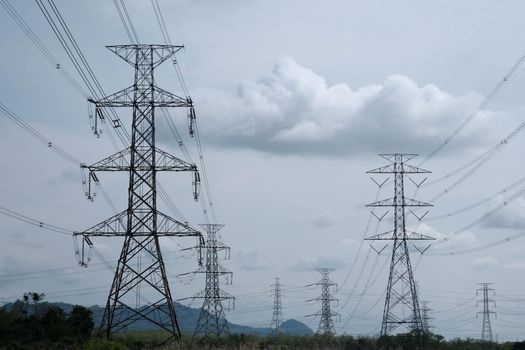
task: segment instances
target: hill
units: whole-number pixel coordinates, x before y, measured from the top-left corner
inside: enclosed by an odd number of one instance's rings
[[[191,308],[176,302],[174,304],[181,332],[191,334],[195,328],[199,317],[200,309]],[[311,335],[315,333],[302,322],[292,319],[283,322],[282,327],[283,333],[293,335]],[[244,334],[267,335],[271,333],[271,328],[267,327],[259,327],[259,328],[229,323],[230,329],[232,333]],[[138,321],[128,328],[131,330],[138,331],[147,330],[154,330],[159,328],[147,321]],[[87,307],[92,311],[94,323],[98,326],[102,320],[104,308],[97,305]],[[46,305],[56,306],[64,310],[64,312],[69,313],[75,305],[61,302],[52,302],[54,303],[42,302],[42,306]],[[2,307],[9,309],[14,305],[10,303]]]

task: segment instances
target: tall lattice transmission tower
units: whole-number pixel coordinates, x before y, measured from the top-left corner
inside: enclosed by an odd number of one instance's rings
[[[232,279],[233,273],[218,263],[218,252],[225,251],[224,259],[229,259],[230,255],[230,248],[219,241],[217,236],[220,229],[224,228],[224,224],[201,224],[207,234],[205,245],[206,256],[205,269],[200,269],[194,272],[181,274],[181,275],[196,274],[205,274],[205,289],[190,298],[184,298],[178,300],[193,299],[203,299],[203,303],[194,333],[192,338],[213,334],[220,336],[230,332],[229,325],[225,315],[225,308],[228,310],[234,308],[235,304],[235,298],[220,288],[220,278],[224,276],[227,284],[232,283]],[[228,301],[226,308],[222,303]]]
[[[331,336],[335,335],[334,319],[339,322],[340,318],[340,314],[332,310],[332,305],[337,308],[339,300],[330,294],[333,292],[337,292],[337,285],[334,281],[330,280],[329,275],[334,269],[326,268],[316,269],[321,275],[321,280],[313,284],[307,286],[321,286],[321,295],[314,299],[307,300],[307,302],[312,301],[321,302],[321,310],[314,314],[309,315],[306,317],[320,317],[320,319],[317,334],[327,336]]]
[[[280,282],[280,278],[276,277],[273,286],[272,284],[273,302],[273,314],[271,323],[270,327],[273,334],[278,334],[282,333],[282,328],[281,328],[283,320],[282,307],[282,286],[283,286]]]
[[[488,348],[493,341],[493,334],[491,324],[491,314],[496,315],[496,313],[490,310],[490,304],[493,304],[495,307],[495,301],[489,297],[491,293],[495,297],[495,290],[488,287],[493,283],[479,283],[483,287],[476,290],[476,295],[482,294],[482,299],[478,300],[478,302],[482,303],[483,311],[477,313],[476,318],[479,314],[483,315],[482,321],[482,325],[481,340],[483,344],[484,349],[488,349]]]
[[[394,154],[379,154],[391,164],[366,172],[372,174],[394,174],[394,197],[366,205],[370,207],[393,207],[394,230],[366,238],[368,240],[393,240],[393,246],[389,277],[387,287],[381,330],[381,336],[389,334],[398,327],[403,326],[409,331],[423,331],[423,326],[415,283],[408,248],[408,240],[431,240],[435,238],[406,230],[406,207],[427,207],[432,205],[405,196],[405,174],[425,174],[431,172],[406,164],[407,162],[417,156],[416,154],[406,154],[396,153]]]
[[[180,339],[180,333],[159,241],[159,237],[172,236],[194,236],[201,237],[201,233],[185,223],[180,222],[157,210],[157,173],[168,171],[188,171],[194,174],[194,191],[198,186],[198,178],[197,167],[157,148],[155,141],[155,108],[160,107],[178,107],[193,108],[191,100],[179,97],[154,85],[154,69],[164,61],[174,55],[183,46],[134,44],[130,45],[107,46],[110,50],[134,67],[135,76],[133,85],[97,101],[89,100],[95,107],[95,115],[99,118],[104,119],[102,109],[110,107],[127,107],[132,109],[131,143],[130,147],[90,166],[81,165],[90,171],[89,180],[97,181],[96,171],[125,171],[129,173],[128,203],[127,209],[104,221],[84,231],[74,233],[83,236],[83,244],[92,245],[90,237],[99,236],[105,237],[116,236],[125,239],[118,262],[103,316],[100,332],[107,337],[125,329],[132,324],[140,320],[145,320],[154,324],[171,335],[170,339]]]
[[[421,309],[422,326],[422,330],[427,334],[429,334],[432,328],[430,321],[434,318],[430,316],[430,313],[434,310],[428,307],[428,302],[426,301],[422,301],[420,311]]]

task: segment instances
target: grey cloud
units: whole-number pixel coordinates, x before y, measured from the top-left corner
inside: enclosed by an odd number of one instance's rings
[[[525,198],[521,197],[514,202],[504,207],[493,215],[483,222],[483,226],[487,228],[500,228],[519,229],[523,229],[525,226]],[[495,203],[495,205],[501,205],[501,200],[499,203]]]
[[[340,257],[336,255],[322,255],[311,259],[301,260],[296,263],[292,268],[292,270],[299,271],[310,271],[314,270],[318,268],[329,268],[336,269],[346,267],[347,265],[344,260]]]
[[[496,267],[499,264],[497,259],[491,256],[484,256],[486,257],[482,257],[474,259],[471,266],[473,270],[478,270],[485,271],[492,268]]]
[[[260,257],[258,251],[244,251],[240,250],[236,253],[235,257],[240,267],[246,270],[265,270],[271,267],[270,265]]]
[[[312,223],[314,227],[319,228],[326,228],[332,226],[336,223],[336,219],[334,215],[329,211],[324,211],[313,218]]]
[[[213,90],[200,91],[196,99],[199,103],[198,113],[208,121],[200,123],[207,141],[221,147],[244,148],[279,154],[318,154],[338,156],[367,152],[381,152],[387,150],[424,152],[439,143],[451,132],[451,126],[458,125],[473,109],[479,101],[479,96],[472,94],[453,96],[432,85],[420,86],[410,78],[400,75],[389,76],[382,84],[373,84],[354,90],[347,84],[328,85],[325,79],[311,70],[300,65],[290,58],[282,58],[275,65],[272,71],[257,82],[244,82],[239,85],[236,92]],[[468,131],[457,136],[455,150],[477,147],[491,139],[494,129],[487,126],[495,113],[483,110],[476,117],[476,123],[470,124]],[[483,138],[475,137],[481,132],[487,137]]]
[[[58,176],[51,178],[48,180],[48,184],[52,186],[60,186],[65,183],[78,183],[80,180],[80,175],[78,171],[75,171],[71,169],[67,169],[67,170],[62,171]]]

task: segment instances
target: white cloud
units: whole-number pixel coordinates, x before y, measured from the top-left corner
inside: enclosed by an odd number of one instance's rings
[[[429,225],[421,222],[417,227],[409,229],[436,239],[433,241],[425,241],[424,243],[432,243],[432,250],[438,253],[464,249],[474,246],[478,244],[478,240],[474,233],[470,231],[465,231],[448,233],[446,234],[441,232]]]
[[[431,84],[420,86],[413,80],[403,75],[392,75],[380,84],[373,84],[353,90],[347,83],[329,85],[323,77],[300,65],[290,58],[282,58],[275,65],[272,71],[256,82],[249,81],[240,84],[235,92],[213,90],[200,91],[198,98],[200,102],[199,113],[207,118],[208,122],[201,124],[208,140],[225,147],[248,148],[281,154],[296,153],[347,155],[358,152],[375,152],[394,149],[401,151],[425,150],[442,141],[458,123],[470,113],[481,98],[473,93],[455,97]],[[479,146],[481,142],[490,141],[494,128],[488,128],[488,122],[495,116],[491,111],[479,112],[475,123],[457,137],[455,150]],[[483,131],[484,138],[474,137]]]
[[[487,257],[482,257],[474,259],[471,265],[472,269],[477,270],[485,270],[490,269],[498,265],[498,261],[495,257],[489,256],[485,256]]]
[[[435,238],[436,245],[439,245],[439,249],[446,248],[448,249],[453,248],[462,248],[470,246],[473,244],[477,243],[478,239],[476,237],[471,231],[467,231],[455,232],[445,234],[433,227],[425,223],[421,222],[417,226],[408,228],[409,230],[417,232],[427,236]]]

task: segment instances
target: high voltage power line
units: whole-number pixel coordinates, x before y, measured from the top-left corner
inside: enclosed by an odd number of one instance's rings
[[[203,207],[203,213],[207,224],[209,224],[206,205],[208,206],[212,217],[213,223],[217,223],[214,201],[213,202],[211,187],[207,172],[207,167],[205,162],[203,146],[200,136],[198,124],[198,120],[195,116],[192,108],[188,117],[190,134],[195,137],[196,144],[199,157],[200,168],[202,174],[205,192],[205,201],[202,201]],[[150,0],[155,13],[156,20],[166,44],[171,44],[171,39],[160,7],[157,0]],[[186,83],[177,60],[173,57],[172,65],[179,80],[179,82],[186,96],[189,98],[190,94]],[[180,139],[177,133],[173,127],[170,127],[170,132],[171,130],[175,137],[180,146]]]
[[[525,52],[519,58],[512,66],[506,74],[498,82],[489,92],[476,108],[463,121],[447,138],[425,157],[418,165],[422,165],[437,154],[451,142],[482,110],[486,108],[491,101],[497,94],[501,89],[513,76],[518,70],[525,60]]]
[[[59,21],[66,34],[60,34],[60,28],[57,24],[52,25],[53,30],[74,66],[77,72],[84,82],[93,96],[98,96],[97,91],[103,95],[104,92],[95,76],[64,21],[59,16]],[[1,0],[1,4],[19,27],[48,60],[52,63],[73,87],[84,97],[89,97],[89,93],[84,90],[74,79],[64,66],[60,63],[24,20],[8,0]],[[113,136],[112,131],[116,133],[122,143],[126,146],[130,141],[130,137],[125,128],[121,128],[122,123],[112,108],[111,111],[113,115],[111,122],[112,128],[108,128],[106,122],[102,125],[109,131],[108,135],[112,144],[117,152],[119,149]],[[184,221],[187,221],[181,211],[176,206],[159,182],[159,195],[169,208],[176,216]],[[51,2],[49,2],[53,10],[46,10],[43,2],[39,2],[39,6],[43,12],[48,22],[55,23],[50,13],[55,13],[58,18],[59,15],[58,8]],[[34,133],[36,137],[58,153],[65,153],[54,145],[54,144]],[[10,115],[10,111],[3,105],[2,111]],[[102,187],[102,192],[107,202],[109,198]],[[93,132],[98,133],[96,126]],[[65,38],[69,38],[70,44]],[[71,45],[77,49],[71,49]],[[75,52],[79,56],[76,59]],[[79,160],[74,161],[80,164]],[[26,131],[31,133],[31,129]],[[91,78],[93,82],[88,79]]]
[[[159,14],[161,14],[160,9],[157,2],[152,0],[152,4],[154,8],[157,7],[159,12]],[[349,274],[350,275],[354,268],[355,264],[355,261],[354,264],[351,265],[351,268]],[[159,25],[165,20],[161,19],[163,20],[158,19],[161,17],[157,17],[157,22],[158,21],[159,21]],[[433,219],[438,219],[435,217],[433,218],[429,218],[426,220]],[[375,261],[374,267],[377,262],[377,261],[378,256]],[[125,6],[123,1],[121,0],[119,1]],[[2,5],[5,1],[7,0],[2,0]],[[155,15],[157,16],[157,12],[155,9]],[[483,204],[481,202],[480,204],[476,204],[476,206],[479,205]],[[161,28],[161,31],[163,34],[164,37],[164,31],[163,33]],[[116,5],[118,9],[118,5],[116,3]],[[130,22],[131,24],[131,20],[129,20]],[[115,3],[117,2],[115,1],[114,1]],[[474,162],[471,163],[474,164]],[[461,210],[464,211],[466,210]],[[167,117],[166,119],[168,119]],[[478,157],[477,159],[479,159]],[[487,200],[486,198],[485,200]],[[211,203],[213,203],[212,201]],[[484,201],[483,203],[485,203]],[[129,18],[129,15],[128,16]],[[165,27],[165,24],[164,25]],[[166,41],[166,38],[165,39]],[[366,264],[366,261],[365,262]]]
[[[482,167],[515,138],[525,127],[525,121],[523,121],[505,137],[493,146],[479,156],[442,177],[422,185],[424,187],[432,185],[442,181],[460,173],[465,170],[470,169],[445,189],[434,196],[428,202],[433,203],[441,197],[449,193],[460,184]],[[500,81],[493,88],[485,97],[473,112],[455,129],[451,135],[446,138],[444,142],[434,149],[420,164],[422,164],[433,157],[449,144],[451,140],[457,136],[476,116],[480,112],[487,107],[490,102],[504,85],[509,81],[518,70],[525,60],[525,54],[523,54],[514,64]],[[525,187],[510,198],[497,207],[489,211],[473,222],[465,227],[476,224],[491,216],[496,212],[510,203],[521,195],[525,189]],[[491,199],[487,198],[459,210],[453,212],[453,215],[477,207]],[[497,245],[522,236],[518,234],[507,238],[486,244],[486,247]],[[471,251],[482,249],[480,246],[471,250]],[[447,241],[448,237],[438,241],[439,242]],[[456,233],[462,232],[462,230],[457,230]],[[470,251],[466,249],[463,253]],[[436,218],[428,218],[436,220]],[[420,186],[417,186],[417,191]]]
[[[524,182],[525,182],[525,177],[522,178],[510,185],[500,190],[492,195],[485,198],[474,203],[468,205],[462,208],[449,212],[445,214],[438,215],[425,218],[425,222],[443,219],[452,217],[458,214],[468,211],[477,207],[483,204],[488,203],[492,200],[506,193],[511,189]]]
[[[52,0],[47,0],[53,11],[48,11],[42,2],[40,7],[53,29],[59,40],[71,59],[78,71],[79,75],[88,77],[92,79],[93,83],[88,79],[83,80],[88,86],[90,91],[94,97],[104,95],[105,93],[93,72],[66,24]],[[110,131],[113,130],[117,135],[125,147],[131,142],[131,137],[113,108],[108,109],[113,115]],[[175,216],[183,221],[187,221],[184,215],[174,203],[160,182],[158,182],[159,196]],[[131,21],[124,2],[120,0],[123,10],[130,23]],[[54,13],[61,26],[57,26],[50,12]],[[112,137],[110,138],[116,151],[120,150]],[[106,119],[104,111],[100,111],[101,122]],[[95,132],[97,132],[96,121],[97,119],[95,115]],[[66,34],[61,34],[60,27]],[[80,66],[78,62],[84,63]],[[69,47],[72,46],[74,50]],[[78,57],[75,56],[75,52]],[[110,136],[113,134],[109,133]]]
[[[509,134],[505,138],[500,141],[494,146],[485,152],[482,156],[477,159],[474,166],[468,171],[458,179],[442,191],[437,194],[427,201],[434,203],[438,199],[449,192],[463,182],[470,176],[478,170],[490,160],[501,150],[507,145],[509,144],[512,139],[525,129],[525,120]]]
[[[73,63],[77,63],[76,66],[84,81],[89,84],[83,73],[82,69],[75,60],[75,57],[68,48],[68,44],[55,22],[50,13],[41,0],[38,4],[48,22],[51,26],[57,37],[68,54]],[[85,69],[87,65],[87,70],[91,77],[95,79],[87,62],[83,59],[83,55],[62,18],[58,10],[54,4],[53,0],[48,0],[48,3],[65,33],[67,37],[73,45],[76,53],[80,56],[81,60],[84,64]],[[122,11],[121,11],[118,3],[114,2],[123,23],[126,27],[126,22],[123,18],[127,19],[127,23],[130,27],[130,31],[126,28],[128,35],[132,32],[136,42],[138,42],[138,38],[135,31],[130,17],[123,1],[119,1],[122,6]],[[202,152],[202,145],[197,132],[197,147],[199,151],[199,156],[205,179],[207,178],[204,163],[204,158]],[[190,104],[190,134],[193,134],[194,118],[193,106],[191,104],[191,99],[187,98]],[[213,207],[213,203],[211,200],[211,194],[209,190],[209,185],[206,180],[205,186],[207,198],[210,200],[209,205],[215,219],[215,213]],[[96,134],[98,132],[97,125],[97,118],[104,119],[99,110],[96,111],[94,129]],[[153,6],[157,5],[159,12],[155,11],[156,16],[160,23],[164,23],[160,21],[162,15],[157,3],[152,2]],[[113,125],[120,127],[121,124],[119,119],[113,119]],[[90,185],[93,178],[98,184],[98,180],[90,173],[89,182]],[[111,322],[108,322],[107,328],[108,336],[111,332]],[[206,207],[203,204],[203,212],[208,223]],[[101,98],[91,91],[98,101]],[[199,186],[197,177],[195,181],[196,186]],[[103,95],[105,95],[100,87],[99,92]],[[161,196],[165,195],[161,189]],[[124,139],[121,137],[122,142],[125,143]],[[174,206],[172,202],[167,204]],[[176,325],[176,321],[171,323]],[[183,85],[184,89],[186,89],[184,83]],[[91,198],[91,194],[89,190],[89,195]],[[129,137],[125,137],[129,140]]]
[[[52,65],[55,68],[59,71],[73,88],[82,95],[87,96],[88,94],[76,80],[72,77],[67,68],[66,69],[38,37],[31,28],[24,20],[8,0],[1,0],[0,3],[15,22],[25,34]]]
[[[139,39],[132,22],[129,14],[124,0],[112,0],[117,10],[120,19],[131,43],[135,44],[139,44]]]
[[[484,213],[479,217],[465,225],[459,229],[454,231],[445,237],[440,239],[436,240],[436,245],[441,244],[447,241],[451,238],[477,225],[488,218],[492,216],[496,213],[503,208],[507,206],[514,201],[521,198],[525,192],[525,186],[507,198],[501,203],[490,210]]]
[[[4,116],[13,122],[17,126],[32,136],[36,140],[56,153],[60,156],[68,161],[78,165],[81,163],[77,158],[66,151],[61,147],[54,143],[33,127],[27,122],[21,118],[17,115],[4,104],[0,101],[0,110]]]
[[[47,146],[50,147],[52,146],[52,143],[48,140],[42,137],[42,135],[37,133],[34,129],[29,128],[26,124],[22,123],[20,119],[19,118],[17,119],[12,117],[13,113],[10,114],[7,115],[11,116],[11,119],[16,122],[17,122],[18,125],[22,127],[34,137],[35,137],[48,143]],[[76,163],[79,163],[77,159],[70,156],[59,148],[55,149],[60,150],[59,154],[63,156]],[[42,227],[44,226],[42,222],[37,223]],[[11,215],[14,213],[10,213]],[[27,217],[25,220],[27,221]],[[147,300],[145,301],[149,303]]]
[[[3,207],[0,207],[0,214],[7,216],[22,222],[48,230],[59,233],[72,236],[74,231],[66,229],[62,227],[50,224],[40,220],[29,217],[25,215]]]

